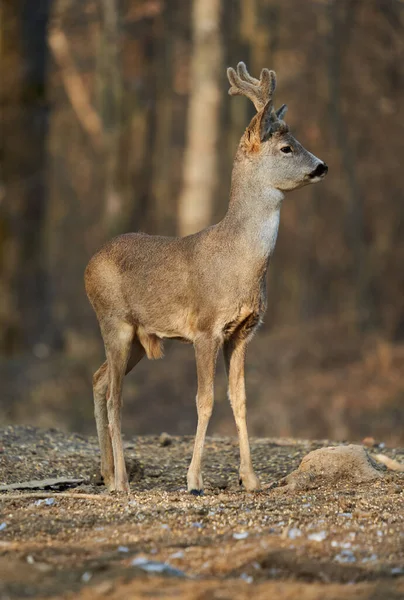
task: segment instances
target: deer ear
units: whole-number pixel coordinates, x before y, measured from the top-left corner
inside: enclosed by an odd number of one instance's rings
[[[278,120],[271,101],[269,101],[265,106],[262,112],[260,120],[259,129],[260,138],[261,142],[268,138],[271,134],[273,124]]]
[[[279,120],[283,120],[283,118],[286,113],[288,109],[286,104],[284,104],[276,111],[276,115]]]

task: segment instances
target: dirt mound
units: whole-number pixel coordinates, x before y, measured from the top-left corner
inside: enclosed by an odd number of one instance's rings
[[[322,485],[333,486],[337,485],[365,483],[382,478],[382,468],[371,458],[363,447],[358,445],[348,445],[346,446],[333,446],[314,450],[304,457],[298,468],[281,481],[281,485],[286,487],[289,491],[313,489]]]

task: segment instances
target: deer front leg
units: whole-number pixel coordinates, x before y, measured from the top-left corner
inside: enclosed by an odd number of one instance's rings
[[[246,400],[244,370],[246,343],[245,339],[236,339],[225,342],[223,350],[227,374],[228,374],[228,393],[234,416],[239,438],[240,452],[240,480],[248,491],[258,490],[260,487],[260,483],[254,472],[252,464],[250,450],[246,420]]]
[[[188,486],[188,490],[191,494],[198,495],[203,495],[203,481],[201,471],[201,466],[203,450],[207,428],[212,413],[214,397],[213,397],[215,365],[219,346],[219,342],[215,339],[204,337],[194,342],[197,369],[198,387],[196,400],[198,417],[197,429],[192,460],[188,472],[187,480]]]

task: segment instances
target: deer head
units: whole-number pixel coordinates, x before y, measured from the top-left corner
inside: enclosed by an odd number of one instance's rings
[[[276,75],[274,71],[263,68],[259,80],[249,75],[245,63],[241,62],[237,66],[237,72],[232,68],[228,68],[227,73],[231,86],[229,90],[229,95],[244,95],[252,101],[257,111],[241,139],[238,156],[240,160],[240,155],[252,163],[256,172],[256,177],[267,181],[269,185],[283,192],[292,190],[311,183],[315,183],[324,178],[328,171],[328,167],[325,163],[305,149],[292,135],[283,119],[287,109],[286,105],[282,105],[278,110],[274,110],[273,97],[276,86]]]

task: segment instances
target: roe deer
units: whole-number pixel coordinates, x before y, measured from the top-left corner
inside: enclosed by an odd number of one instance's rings
[[[187,478],[189,492],[196,495],[203,494],[201,465],[205,436],[213,406],[213,382],[218,351],[222,346],[228,375],[228,393],[238,432],[240,448],[240,480],[247,490],[259,490],[259,482],[253,470],[246,424],[246,404],[244,370],[246,346],[261,322],[266,308],[266,275],[269,259],[275,247],[284,192],[321,180],[329,170],[326,164],[302,147],[291,134],[283,119],[286,109],[285,104],[275,112],[272,99],[276,84],[275,72],[263,68],[259,80],[250,76],[244,63],[240,62],[236,70],[229,68],[227,73],[231,86],[229,95],[246,95],[254,104],[257,112],[241,138],[234,163],[228,212],[220,223],[183,238],[152,236],[142,233],[127,233],[112,239],[90,260],[85,273],[86,292],[98,318],[106,352],[106,361],[95,374],[93,380],[96,423],[101,453],[101,472],[108,490],[129,491],[121,434],[122,379],[145,355],[150,359],[162,358],[162,339],[176,338],[193,344],[195,349],[198,387],[196,400],[198,419],[194,450]]]

